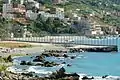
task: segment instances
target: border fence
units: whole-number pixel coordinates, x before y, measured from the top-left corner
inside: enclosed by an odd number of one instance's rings
[[[63,36],[51,36],[37,37],[33,37],[19,38],[10,38],[6,40],[14,41],[29,42],[41,43],[45,43],[60,44],[70,44],[85,45],[89,45],[104,46],[117,46],[119,53],[120,51],[120,38],[116,36],[112,37],[114,36],[106,36],[108,37],[104,36],[100,37],[96,38],[98,37],[94,38],[90,38],[85,36],[71,36],[69,35],[65,36],[61,35]]]

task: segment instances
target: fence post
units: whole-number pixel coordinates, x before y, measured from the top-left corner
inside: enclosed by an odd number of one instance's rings
[[[115,38],[117,39],[116,42],[117,40],[116,44],[117,42],[116,46],[117,45],[118,52],[120,52],[120,46],[119,37]]]

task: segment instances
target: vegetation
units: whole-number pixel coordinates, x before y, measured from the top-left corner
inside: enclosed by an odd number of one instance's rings
[[[51,4],[51,0],[35,0],[41,2],[46,5],[45,6],[50,8],[55,6],[60,7],[66,8],[65,9],[65,17],[69,17],[71,18],[73,17],[72,13],[75,13],[79,15],[80,16],[88,16],[91,21],[96,21],[96,23],[104,25],[116,26],[119,27],[120,23],[120,18],[119,16],[114,14],[115,13],[120,12],[120,1],[118,0],[67,0],[70,1],[65,4],[56,4],[58,5]],[[37,19],[29,21],[30,23],[31,24],[27,27],[29,31],[34,35],[32,36],[41,36],[55,34],[81,34],[80,32],[84,31],[81,28],[83,23],[77,24],[77,25],[81,27],[77,28],[79,27],[72,27],[66,23],[64,21],[57,18],[53,19],[54,18],[48,18],[47,20],[43,17],[40,14]],[[24,26],[24,25],[13,21],[7,20],[1,17],[0,20],[0,38],[3,39],[11,36],[9,35],[12,31],[15,35],[13,36],[17,37],[21,37],[24,32],[24,28],[19,26]],[[7,27],[9,24],[10,23],[15,26],[14,28],[10,29]],[[3,1],[0,1],[0,12],[2,12],[2,9]],[[12,0],[12,3],[20,3],[20,0]],[[94,18],[93,15],[91,18],[90,14],[95,14]],[[25,3],[26,9],[28,4],[30,3]],[[29,5],[28,7],[30,8]],[[32,7],[31,9],[33,9]],[[84,22],[83,20],[82,22]],[[86,22],[85,24],[87,24]]]
[[[32,30],[34,31],[32,32],[36,32],[38,34],[45,34],[43,35],[48,34],[46,35],[51,34],[61,34],[65,33],[63,34],[68,33],[75,33],[75,30],[73,28],[66,24],[61,20],[57,18],[49,18],[46,20],[40,15],[38,15],[38,18],[36,20],[32,21],[32,22],[29,28],[27,29]]]
[[[114,15],[114,13],[112,12],[118,13],[116,12],[120,12],[120,8],[119,4],[120,6],[120,1],[116,0],[69,0],[70,2],[64,5],[64,7],[66,10],[66,12],[70,12],[71,10],[75,13],[79,14],[80,15],[88,15],[93,13],[96,14],[96,20],[94,17],[95,21],[99,21],[97,22],[99,23],[115,26],[119,26],[120,24],[120,19],[118,15]],[[78,11],[76,11],[76,9],[81,9]],[[107,14],[110,13],[110,15]]]
[[[64,4],[55,5],[53,6],[63,7],[65,8],[65,12],[66,16],[72,17],[72,16],[71,12],[75,13],[81,16],[84,15],[94,14],[93,13],[97,15],[94,17],[90,17],[90,18],[98,23],[103,25],[104,24],[114,26],[118,26],[120,25],[120,21],[119,23],[120,19],[119,16],[114,14],[115,13],[120,12],[120,1],[118,0],[68,0],[69,2],[63,5]],[[107,13],[111,13],[108,17],[108,14]],[[76,9],[80,9],[81,10],[76,10]]]
[[[0,57],[0,63],[7,63],[12,62],[12,58],[10,54],[8,57]]]
[[[65,17],[73,18],[72,12],[73,13],[75,13],[79,15],[80,16],[87,16],[93,23],[94,21],[98,24],[105,25],[115,26],[119,27],[120,23],[120,19],[117,14],[116,16],[113,12],[118,13],[116,12],[120,12],[120,5],[119,7],[120,1],[116,0],[67,0],[70,1],[65,4],[56,4],[58,5],[51,4],[51,0],[44,0],[43,3],[45,3],[45,6],[50,8],[55,6],[59,7],[63,7],[65,10]],[[83,30],[87,28],[91,25],[86,22],[88,21],[75,22],[75,26],[77,27],[72,27],[63,21],[57,18],[53,19],[54,18],[48,18],[47,21],[44,17],[43,18],[40,14],[37,19],[33,21],[31,21],[31,23],[29,27],[28,26],[28,30],[32,32],[35,36],[38,35],[36,36],[41,36],[55,34],[82,34],[80,35],[84,34]],[[90,14],[95,14],[95,16],[92,16],[91,18]],[[85,27],[85,28],[82,27],[86,26]]]
[[[7,68],[8,67],[12,65],[12,60],[11,55],[7,57],[0,57],[0,72],[3,71],[5,71]]]
[[[8,36],[8,30],[6,26],[7,22],[8,23],[4,18],[0,17],[0,38],[3,39]]]
[[[32,47],[32,45],[25,43],[16,43],[4,42],[0,42],[0,47],[4,47],[13,48],[27,48]]]
[[[0,65],[0,72],[3,71],[5,71],[7,68],[8,67],[4,65]]]
[[[3,0],[0,0],[0,12],[2,12],[2,10]]]

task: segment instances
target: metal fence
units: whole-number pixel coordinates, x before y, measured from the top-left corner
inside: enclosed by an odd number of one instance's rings
[[[71,44],[86,45],[90,45],[105,46],[117,46],[118,47],[118,51],[120,51],[120,38],[116,36],[112,37],[114,36],[106,36],[108,37],[105,36],[93,38],[91,38],[84,36],[72,36],[69,35],[65,36],[51,36],[37,37],[33,37],[19,38],[10,38],[6,40],[18,41],[29,42],[43,43],[47,43],[60,44]]]

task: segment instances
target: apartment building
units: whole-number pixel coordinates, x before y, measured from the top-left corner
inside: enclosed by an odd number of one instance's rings
[[[67,1],[65,0],[52,0],[53,5],[54,4],[58,4],[65,3]]]
[[[2,16],[5,18],[9,18],[10,19],[14,18],[13,10],[14,12],[13,8],[13,4],[3,4],[3,12]]]

